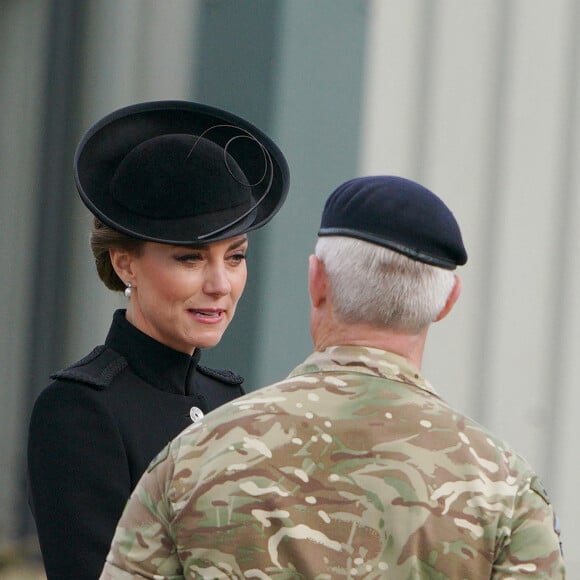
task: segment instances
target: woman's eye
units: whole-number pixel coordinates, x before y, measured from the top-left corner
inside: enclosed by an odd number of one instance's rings
[[[229,259],[233,262],[237,264],[243,262],[246,258],[246,257],[245,253],[240,252],[240,253],[233,254]]]
[[[181,255],[176,258],[179,262],[195,262],[199,261],[203,259],[202,255],[198,253],[191,253],[187,254]]]

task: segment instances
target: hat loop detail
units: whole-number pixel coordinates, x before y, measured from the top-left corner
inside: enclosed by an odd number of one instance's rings
[[[240,222],[253,213],[268,195],[272,185],[274,172],[272,159],[266,147],[250,132],[238,126],[229,124],[219,124],[208,128],[200,134],[186,157],[186,161],[193,152],[198,143],[206,134],[215,129],[226,128],[230,128],[240,131],[243,135],[237,135],[228,139],[223,148],[224,164],[230,175],[233,179],[243,186],[253,188],[263,183],[269,172],[269,177],[268,182],[262,194],[249,209],[228,224],[197,237],[201,240],[220,233],[226,230]],[[239,139],[248,139],[258,145],[262,153],[264,164],[264,171],[259,179],[252,183],[244,183],[235,175],[230,166],[228,156],[235,160],[235,157],[229,153],[228,149],[232,143]]]

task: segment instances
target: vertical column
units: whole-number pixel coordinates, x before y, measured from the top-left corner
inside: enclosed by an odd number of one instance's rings
[[[307,291],[307,264],[314,247],[323,204],[330,191],[343,181],[357,175],[367,20],[367,3],[354,0],[287,0],[283,5],[281,39],[281,56],[278,69],[273,129],[276,136],[288,156],[291,173],[291,187],[288,201],[268,234],[264,250],[264,271],[261,290],[263,298],[257,305],[261,315],[256,325],[258,359],[254,386],[262,386],[283,377],[312,350],[309,328],[309,299]]]
[[[577,457],[576,444],[580,431],[578,425],[578,410],[580,406],[580,390],[576,387],[580,372],[580,272],[577,261],[580,251],[580,232],[575,224],[580,212],[580,173],[577,162],[580,151],[580,117],[578,106],[580,91],[580,4],[574,0],[565,0],[568,10],[562,38],[562,56],[566,72],[565,80],[562,84],[560,112],[561,154],[552,193],[559,204],[554,221],[558,224],[556,235],[556,251],[552,257],[551,293],[547,308],[552,324],[545,338],[547,363],[542,383],[547,401],[546,414],[547,437],[542,441],[546,482],[562,524],[564,549],[569,577],[580,576],[580,555],[574,548],[580,544],[580,512],[577,499],[577,483],[580,479],[580,469]]]
[[[282,24],[280,20],[283,3],[269,0],[223,1],[201,3],[195,36],[194,89],[194,100],[228,110],[249,120],[277,141],[279,136],[274,131],[274,113],[276,109],[277,89],[276,83],[280,68],[281,34]],[[247,387],[252,389],[261,357],[258,347],[257,326],[265,297],[263,283],[266,268],[264,250],[271,232],[275,232],[281,218],[280,214],[263,230],[251,233],[248,257],[248,281],[234,320],[218,346],[205,352],[202,363],[210,366],[231,368],[245,377]]]
[[[218,347],[204,357],[212,364],[231,366],[246,377],[246,387],[250,390],[282,377],[311,350],[308,324],[307,259],[314,246],[322,204],[330,190],[357,172],[359,121],[366,27],[366,4],[355,0],[289,0],[277,2],[254,0],[242,3],[233,1],[205,3],[199,22],[195,97],[247,117],[271,135],[288,157],[291,175],[291,185],[287,202],[278,215],[265,229],[251,235],[249,283],[236,319]]]
[[[44,49],[47,14],[45,7],[35,10],[36,0],[5,3],[0,20],[0,75],[1,81],[0,108],[3,112],[0,136],[0,249],[0,269],[3,273],[3,282],[0,286],[0,368],[2,372],[2,385],[0,392],[0,545],[9,543],[17,533],[18,515],[14,497],[22,486],[21,477],[15,478],[22,466],[23,439],[27,402],[24,387],[28,378],[26,371],[30,355],[27,341],[26,314],[36,280],[33,269],[33,256],[42,250],[42,245],[33,240],[37,201],[34,194],[37,170],[39,161],[35,144],[39,138],[42,103],[37,96],[42,85],[42,57]],[[39,306],[37,316],[43,315]]]
[[[25,349],[27,357],[23,394],[28,409],[39,390],[55,367],[64,361],[65,327],[70,276],[70,251],[72,244],[68,227],[63,227],[71,218],[71,136],[75,126],[77,98],[73,87],[78,86],[84,10],[84,3],[73,0],[51,1],[47,14],[44,58],[41,62],[45,66],[43,84],[37,93],[41,96],[39,121],[42,131],[38,138],[38,161],[34,196],[35,202],[31,224],[30,238],[33,249],[30,253],[29,303],[22,315],[28,324]],[[20,482],[21,497],[17,502],[23,522],[23,532],[27,532],[30,526],[24,485]],[[25,413],[19,440],[24,442],[29,413]]]

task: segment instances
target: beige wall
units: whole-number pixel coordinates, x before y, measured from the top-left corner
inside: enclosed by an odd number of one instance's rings
[[[424,368],[443,396],[510,441],[535,466],[547,486],[560,517],[572,578],[580,575],[580,562],[575,547],[580,545],[580,509],[576,496],[580,478],[577,444],[580,438],[578,377],[580,373],[580,271],[578,264],[580,233],[575,222],[580,215],[580,172],[577,163],[580,154],[579,75],[579,4],[573,0],[523,0],[510,2],[483,0],[393,1],[373,0],[369,23],[363,139],[360,155],[360,173],[395,173],[419,179],[450,204],[462,226],[470,260],[461,273],[464,283],[463,296],[452,315],[433,329]]]

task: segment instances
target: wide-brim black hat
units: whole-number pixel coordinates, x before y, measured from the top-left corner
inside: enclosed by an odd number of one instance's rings
[[[231,113],[202,104],[184,101],[157,101],[137,104],[120,109],[106,116],[91,127],[79,142],[74,159],[74,176],[81,199],[92,213],[111,228],[138,239],[180,245],[187,245],[221,240],[259,228],[271,220],[283,204],[289,188],[289,172],[285,157],[273,141],[253,124]]]

